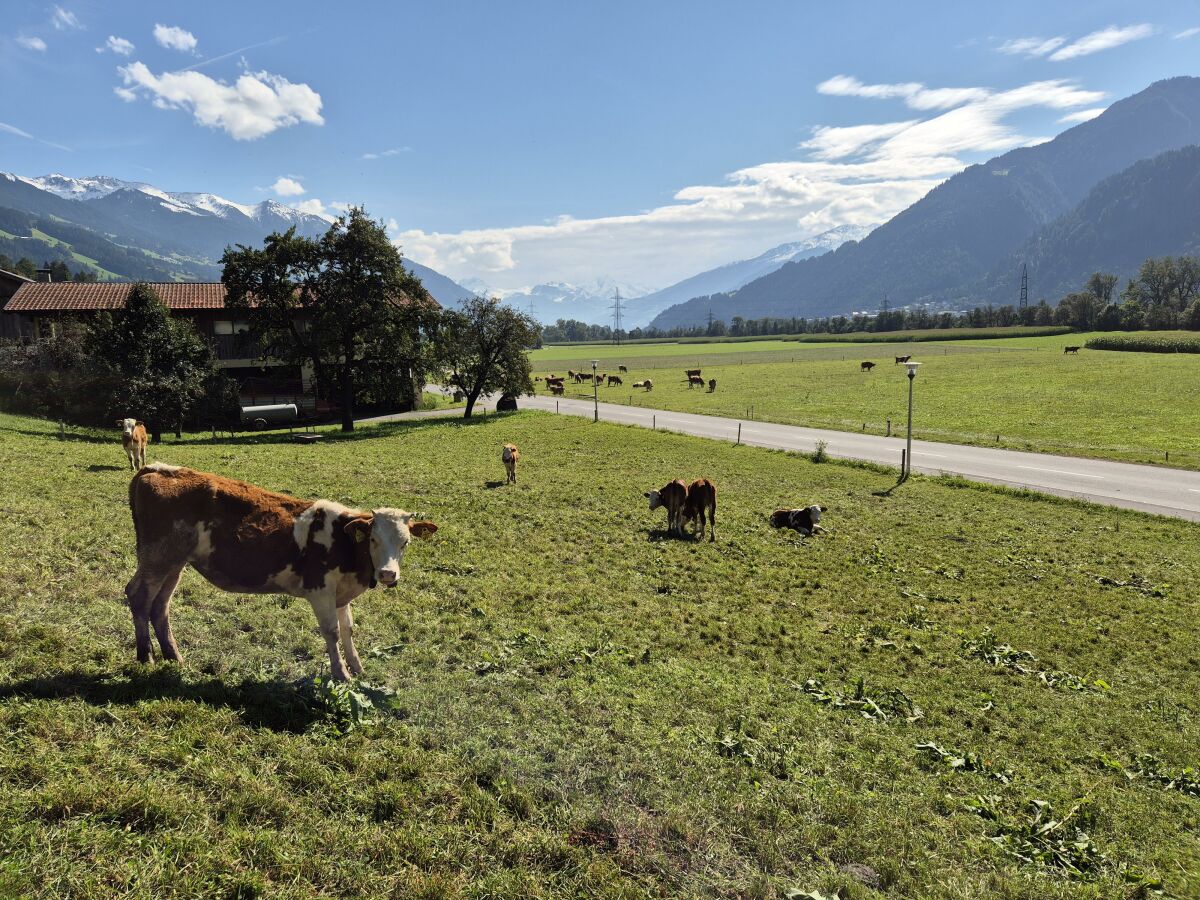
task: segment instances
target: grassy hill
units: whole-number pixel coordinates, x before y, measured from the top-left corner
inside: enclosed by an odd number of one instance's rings
[[[1195,774],[1169,782],[1197,759],[1200,742],[1200,525],[920,478],[886,496],[893,474],[685,437],[528,413],[483,420],[372,428],[303,448],[271,435],[214,443],[200,437],[154,448],[151,457],[232,475],[300,495],[416,509],[442,525],[434,540],[410,548],[399,589],[372,592],[356,602],[359,646],[377,709],[353,728],[345,696],[328,706],[310,680],[326,664],[307,603],[221,593],[188,571],[175,598],[175,628],[187,667],[138,668],[121,591],[135,564],[117,436],[79,433],[60,443],[51,424],[0,415],[0,539],[13,551],[0,560],[0,896],[45,897],[619,897],[668,896],[783,897],[791,889],[877,898],[846,866],[868,866],[894,898],[1131,898],[1159,877],[1176,897],[1200,889]],[[720,485],[716,544],[661,540],[662,513],[650,514],[640,493],[673,477],[704,474]],[[824,501],[832,534],[809,542],[766,526],[773,507]],[[519,487],[501,488],[500,443],[514,439],[524,451]]]

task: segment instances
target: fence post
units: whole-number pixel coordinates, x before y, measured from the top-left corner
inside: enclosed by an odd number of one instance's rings
[[[741,433],[742,428],[742,424],[740,421],[738,424],[738,435],[736,443],[738,445],[740,445]]]
[[[652,416],[652,430],[656,430],[656,414]]]
[[[901,477],[903,478],[907,476],[907,472],[906,449],[901,447]]]
[[[556,413],[558,413],[560,412],[559,407],[559,402],[560,401],[556,400]]]
[[[887,420],[887,425],[886,436],[890,437],[891,433],[891,421],[889,417]]]

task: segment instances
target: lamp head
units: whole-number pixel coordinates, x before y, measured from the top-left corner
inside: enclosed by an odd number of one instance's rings
[[[917,370],[921,363],[917,362],[908,362],[905,363],[907,370],[909,379],[916,378]]]
[[[597,369],[598,365],[598,361],[596,360],[592,360],[591,362],[591,366],[594,372]]]

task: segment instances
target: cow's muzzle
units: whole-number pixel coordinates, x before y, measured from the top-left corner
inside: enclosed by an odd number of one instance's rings
[[[385,586],[394,586],[398,580],[398,571],[393,569],[380,569],[377,574],[377,580]]]

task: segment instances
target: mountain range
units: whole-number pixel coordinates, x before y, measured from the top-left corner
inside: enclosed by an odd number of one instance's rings
[[[268,234],[294,227],[301,236],[315,237],[324,234],[332,220],[327,216],[307,213],[269,199],[253,205],[234,202],[211,193],[167,192],[148,184],[103,176],[74,178],[59,174],[31,177],[0,172],[0,252],[15,259],[26,255],[38,262],[62,260],[72,269],[90,269],[102,278],[159,281],[220,279],[219,258],[227,246],[237,244],[256,245]],[[470,292],[438,272],[407,259],[404,264],[419,277],[433,296],[445,305],[470,297]]]
[[[885,294],[893,306],[928,303],[961,308],[984,302],[1015,302],[1021,262],[1029,262],[1031,295],[1052,298],[1088,265],[1127,276],[1146,255],[1169,253],[1180,241],[1138,241],[1138,260],[1129,262],[1084,246],[1088,232],[1083,223],[1128,182],[1101,183],[1161,154],[1200,143],[1200,78],[1180,77],[1157,82],[1139,93],[1112,104],[1104,113],[1039,145],[1017,149],[958,173],[863,238],[820,256],[790,263],[737,289],[690,299],[660,312],[651,324],[664,328],[701,324],[711,311],[717,318],[776,316],[821,316],[875,308]],[[1129,233],[1162,234],[1152,226],[1155,212],[1144,204],[1124,202],[1121,208],[1136,219],[1123,225]],[[1183,177],[1190,155],[1155,167],[1156,177]],[[1143,170],[1134,180],[1150,176],[1150,170]]]
[[[507,303],[523,311],[530,311],[537,320],[548,324],[560,319],[573,319],[593,324],[612,324],[614,293],[618,289],[622,295],[623,327],[629,329],[646,326],[663,309],[690,298],[719,291],[731,291],[779,268],[787,262],[823,254],[847,241],[863,238],[873,226],[844,225],[802,240],[776,246],[753,258],[725,264],[689,277],[668,287],[654,291],[645,287],[616,281],[604,276],[583,284],[550,282],[519,290],[506,292],[491,291],[485,283],[476,279],[463,280],[464,285],[484,294],[498,294]]]

